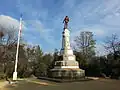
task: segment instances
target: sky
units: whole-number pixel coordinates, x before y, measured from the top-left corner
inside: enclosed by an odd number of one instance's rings
[[[69,28],[71,36],[70,38],[71,40],[71,44],[74,44],[74,37],[78,35],[82,31],[89,31],[93,32],[94,36],[94,38],[96,41],[96,52],[99,52],[100,55],[105,54],[104,48],[103,45],[106,38],[106,36],[110,36],[111,34],[115,33],[119,35],[120,31],[120,0],[0,0],[0,26],[5,26],[3,27],[9,28],[13,25],[17,27],[19,27],[19,21],[20,15],[22,12],[23,18],[23,23],[22,38],[28,43],[32,45],[40,45],[40,46],[44,52],[53,52],[55,48],[60,49],[61,49],[61,41],[62,37],[63,25],[62,21],[66,15],[69,16],[70,20],[69,24]]]

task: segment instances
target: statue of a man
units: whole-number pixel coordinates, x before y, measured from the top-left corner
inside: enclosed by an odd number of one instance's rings
[[[67,29],[68,27],[69,18],[70,17],[66,16],[63,21],[64,25],[64,29]]]

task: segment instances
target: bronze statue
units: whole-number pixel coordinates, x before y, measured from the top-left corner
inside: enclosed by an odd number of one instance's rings
[[[0,32],[0,37],[1,39],[4,35],[4,34],[1,30]]]
[[[64,25],[64,29],[67,29],[68,27],[69,18],[70,17],[66,16],[63,21]]]

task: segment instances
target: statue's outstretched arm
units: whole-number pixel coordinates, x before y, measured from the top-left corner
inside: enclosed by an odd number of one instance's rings
[[[64,19],[63,22],[64,24]]]

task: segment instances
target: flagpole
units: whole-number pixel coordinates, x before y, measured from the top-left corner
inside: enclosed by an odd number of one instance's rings
[[[13,80],[17,80],[17,68],[18,59],[19,47],[20,42],[19,44],[20,41],[20,38],[22,26],[22,15],[20,18],[20,23],[18,35],[17,48],[16,54],[15,67],[13,74]]]

